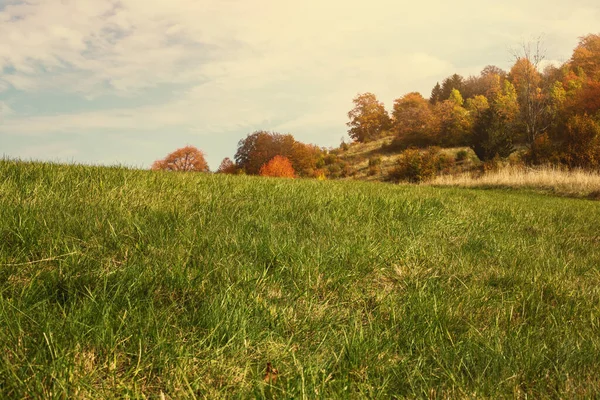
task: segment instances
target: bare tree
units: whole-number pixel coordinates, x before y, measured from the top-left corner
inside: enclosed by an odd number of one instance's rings
[[[549,97],[542,86],[542,78],[540,72],[541,63],[545,60],[545,50],[542,44],[542,38],[540,37],[533,41],[522,43],[519,49],[512,51],[515,63],[510,72],[510,78],[517,91],[520,109],[521,121],[525,130],[525,139],[529,146],[534,145],[536,138],[545,131],[549,127],[551,122],[549,116]]]

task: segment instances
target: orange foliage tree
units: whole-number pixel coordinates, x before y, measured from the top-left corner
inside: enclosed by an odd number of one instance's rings
[[[590,34],[580,38],[579,44],[574,50],[571,60],[572,67],[576,70],[580,67],[590,79],[600,79],[600,34]]]
[[[295,172],[291,162],[288,158],[280,156],[276,156],[261,167],[260,172],[261,176],[278,177],[295,178]]]
[[[208,172],[209,168],[202,151],[193,146],[187,146],[174,151],[167,155],[164,159],[155,161],[152,166],[153,170],[184,171]]]
[[[430,104],[420,93],[412,92],[394,101],[393,110],[393,130],[396,135],[395,144],[399,147],[405,147],[414,146],[423,147],[429,145],[436,144],[436,136],[439,129],[439,120],[434,113]]]
[[[391,122],[388,114],[383,104],[378,100],[373,93],[366,93],[357,95],[353,100],[355,107],[347,114],[350,120],[347,124],[350,128],[348,131],[349,136],[356,142],[367,142],[371,140],[376,139],[389,129]]]

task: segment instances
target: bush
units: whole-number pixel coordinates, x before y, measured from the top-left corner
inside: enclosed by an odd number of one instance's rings
[[[368,165],[369,167],[373,167],[380,166],[382,163],[382,158],[379,156],[375,156],[377,157],[371,157],[369,160]]]
[[[338,160],[337,154],[331,153],[324,157],[324,165],[330,166],[331,165],[335,164]]]
[[[413,133],[409,134],[403,135],[398,135],[391,141],[389,145],[385,146],[386,151],[399,151],[404,150],[415,147],[420,148],[424,148],[438,144],[435,138],[429,135],[417,133]]]
[[[405,150],[398,161],[397,165],[390,174],[390,179],[396,181],[407,181],[417,183],[431,179],[437,174],[441,172],[448,172],[454,164],[454,160],[446,154],[440,153],[439,147],[430,147],[425,151],[421,151],[413,148]]]
[[[348,163],[346,162],[342,162],[341,165],[341,171],[340,176],[343,177],[351,177],[355,175],[356,175],[356,171],[354,167]]]
[[[576,115],[568,119],[563,135],[563,143],[561,157],[564,163],[571,168],[577,168],[595,169],[600,168],[600,125],[587,115]]]
[[[461,161],[465,161],[468,157],[468,152],[465,150],[461,150],[457,152],[456,157],[456,161],[461,162]]]
[[[524,155],[524,159],[526,163],[536,165],[555,164],[560,162],[556,147],[547,132],[535,138],[532,145]]]
[[[380,171],[381,170],[379,166],[369,166],[368,171],[368,175],[371,176],[377,175]]]
[[[339,164],[335,163],[336,164],[329,164],[327,168],[329,172],[329,176],[332,178],[337,178],[340,176],[342,168],[341,167]]]

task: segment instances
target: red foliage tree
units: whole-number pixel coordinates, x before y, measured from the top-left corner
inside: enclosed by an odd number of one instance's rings
[[[276,156],[267,163],[261,167],[260,172],[260,176],[278,177],[295,178],[295,172],[291,162],[288,158],[280,156]]]
[[[184,171],[208,172],[209,168],[202,151],[193,146],[186,146],[175,151],[167,155],[164,159],[155,161],[152,166],[152,170]]]
[[[222,160],[222,161],[217,171],[217,173],[228,174],[235,174],[238,170],[238,169],[234,162],[228,157],[227,157]]]

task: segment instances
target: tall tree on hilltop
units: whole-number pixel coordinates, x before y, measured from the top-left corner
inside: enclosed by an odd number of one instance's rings
[[[590,79],[596,80],[600,80],[600,34],[590,34],[580,38],[579,44],[574,50],[571,60],[571,65],[574,70],[581,68]]]
[[[493,74],[498,75],[502,77],[506,77],[507,73],[501,68],[494,65],[487,65],[487,66],[483,68],[480,74],[482,76]]]
[[[495,88],[498,82],[504,80],[506,77],[506,72],[496,66],[488,65],[481,72],[479,76],[471,76],[465,80],[464,79],[463,86],[464,90],[461,93],[466,101],[467,100],[476,96],[481,95],[485,96],[489,98],[492,96],[492,92]]]
[[[418,92],[411,92],[394,101],[393,112],[393,130],[399,141],[409,146],[413,145],[418,146],[426,146],[435,144],[438,127],[438,120],[432,111],[432,107],[428,101]]]
[[[520,117],[525,133],[525,141],[531,147],[535,145],[536,138],[544,132],[549,126],[551,122],[548,117],[548,105],[549,98],[546,92],[542,86],[542,77],[539,71],[540,65],[545,58],[544,50],[542,48],[539,38],[535,43],[527,43],[522,45],[520,50],[516,51],[514,54],[516,61],[511,70],[509,75],[509,79],[515,87],[518,98],[520,109]]]
[[[453,75],[445,79],[442,84],[441,88],[440,101],[447,100],[450,96],[453,89],[455,89],[462,93],[464,90],[464,78],[457,74],[453,74]]]
[[[152,166],[153,170],[184,171],[208,172],[209,168],[202,151],[193,146],[186,146],[175,151],[167,155],[164,159],[155,161]]]
[[[367,92],[356,96],[353,100],[354,108],[347,113],[350,120],[347,124],[350,128],[348,131],[349,136],[354,140],[358,142],[366,142],[380,137],[383,132],[389,130],[391,123],[389,116],[383,104],[379,102],[374,94]]]
[[[445,147],[461,146],[466,144],[466,138],[471,126],[468,116],[468,112],[463,106],[464,102],[460,93],[457,89],[453,89],[448,100],[436,104],[434,110],[439,120],[439,125],[438,140],[439,144]]]
[[[431,93],[429,100],[430,104],[435,105],[437,102],[441,101],[442,94],[442,90],[440,85],[438,81],[432,90]]]
[[[480,160],[484,161],[492,159],[497,155],[501,157],[506,157],[514,151],[514,146],[516,130],[516,122],[519,110],[517,95],[514,87],[510,82],[505,80],[503,84],[502,90],[497,92],[488,107],[486,97],[481,97],[476,104],[474,100],[468,105],[476,114],[473,125],[470,141],[470,146],[474,151]]]

